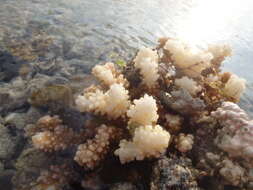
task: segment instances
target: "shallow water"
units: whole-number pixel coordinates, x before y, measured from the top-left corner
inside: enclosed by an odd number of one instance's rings
[[[89,72],[90,68],[100,62],[119,59],[130,60],[140,46],[155,46],[158,38],[166,36],[179,38],[196,45],[205,46],[210,43],[227,43],[233,48],[233,56],[226,60],[223,68],[247,79],[248,83],[247,91],[242,100],[241,105],[248,111],[253,113],[253,74],[253,13],[253,0],[247,0],[176,0],[0,0],[0,48],[28,63],[36,64],[59,58],[61,63],[59,67],[67,67],[60,69],[53,67],[45,65],[40,74],[51,76],[61,76],[60,80],[65,80],[64,76]],[[5,88],[5,83],[1,81],[1,64],[0,66],[0,84]],[[31,86],[37,86],[36,80]],[[68,68],[68,65],[73,65],[73,68]],[[13,85],[19,86],[18,82]],[[4,101],[0,99],[0,104]]]
[[[66,0],[18,0],[1,0],[0,11],[0,41],[6,36],[19,36],[26,35],[33,30],[43,31],[48,35],[52,36],[58,40],[58,43],[65,43],[69,45],[70,49],[77,54],[70,58],[77,58],[94,65],[100,60],[109,59],[112,52],[116,52],[118,56],[125,56],[132,53],[134,49],[143,46],[154,45],[157,39],[162,36],[169,36],[181,38],[192,43],[203,44],[209,43],[222,42],[230,44],[234,51],[233,57],[226,61],[225,69],[231,71],[253,82],[253,75],[250,74],[253,69],[252,61],[253,57],[253,15],[251,14],[253,10],[253,2],[250,0],[239,1],[219,0],[210,1],[196,0],[152,0],[145,1],[135,0],[101,0],[97,1],[89,0],[76,0],[72,1]],[[1,43],[2,47],[7,44]]]
[[[54,45],[51,49],[46,47],[39,47],[41,52],[45,51],[42,56],[32,55],[37,53],[29,52],[27,56],[28,62],[49,59],[53,57],[59,57],[68,64],[74,62],[82,64],[84,68],[84,72],[88,72],[92,66],[102,61],[115,60],[121,59],[128,60],[133,56],[137,48],[144,46],[150,46],[154,45],[159,37],[168,36],[180,38],[192,44],[203,46],[209,43],[225,43],[230,45],[233,50],[233,56],[225,61],[224,70],[233,72],[242,77],[246,78],[248,82],[248,87],[246,95],[243,100],[243,105],[250,109],[253,98],[252,91],[253,74],[252,76],[253,67],[252,63],[253,57],[253,15],[251,14],[253,10],[253,1],[249,0],[238,1],[234,0],[215,0],[211,1],[205,0],[150,0],[146,1],[134,0],[76,0],[72,1],[66,0],[18,0],[0,0],[0,48],[9,50],[18,45],[22,48],[14,50],[22,53],[15,53],[22,56],[26,54],[19,49],[29,49],[29,44],[34,42],[30,39],[43,38],[52,38]],[[27,46],[21,45],[28,41]]]

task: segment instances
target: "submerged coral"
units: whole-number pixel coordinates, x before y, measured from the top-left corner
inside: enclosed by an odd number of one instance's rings
[[[229,183],[235,186],[236,186],[243,183],[243,182],[247,181],[246,173],[245,169],[240,166],[239,165],[234,163],[230,160],[223,160],[222,163],[222,167],[219,172],[221,176],[225,178],[228,182]]]
[[[140,69],[140,74],[141,74],[143,78],[143,82],[146,86],[150,87],[154,87],[159,76],[158,73],[158,56],[157,52],[152,50],[153,49],[146,48],[142,48],[144,49],[140,49],[135,59],[134,58],[135,67],[138,69]]]
[[[105,115],[113,119],[115,119],[119,117],[124,117],[125,114],[130,104],[128,92],[123,86],[122,84],[114,84],[112,85],[111,85],[109,90],[105,93],[98,88],[97,87],[89,88],[86,93],[85,91],[83,96],[81,95],[76,99],[76,103],[78,107],[78,109],[82,112],[94,112],[98,114]]]
[[[92,74],[102,82],[106,85],[109,86],[116,83],[123,84],[126,86],[128,85],[128,83],[127,81],[121,73],[115,68],[115,64],[110,62],[107,63],[103,65],[96,65],[92,70]]]
[[[102,126],[98,128],[97,133],[94,139],[90,140],[89,140],[84,144],[80,144],[78,147],[74,160],[76,161],[82,166],[92,169],[98,165],[105,156],[109,150],[110,146],[110,142],[114,140],[119,134],[119,132],[116,128],[105,126],[107,125],[102,125]]]
[[[135,172],[138,164],[145,163],[152,166],[154,159],[159,159],[163,156],[174,155],[169,159],[161,159],[154,168],[153,175],[149,170],[148,175],[152,182],[145,189],[205,189],[203,183],[205,176],[212,178],[211,182],[221,178],[227,182],[223,186],[227,184],[234,186],[241,187],[250,183],[249,161],[252,157],[252,123],[244,111],[231,102],[238,102],[245,87],[245,80],[229,73],[221,73],[220,68],[222,61],[231,54],[228,46],[211,46],[206,50],[191,47],[177,39],[165,38],[160,40],[159,46],[153,49],[147,48],[142,48],[131,61],[122,67],[109,62],[95,66],[92,70],[92,74],[98,79],[97,83],[85,88],[80,95],[75,94],[75,104],[67,104],[70,110],[75,109],[75,116],[87,118],[83,123],[77,125],[72,122],[65,122],[64,118],[56,116],[45,116],[38,121],[36,125],[26,132],[30,136],[35,147],[47,152],[56,152],[68,155],[68,159],[73,160],[80,174],[82,170],[100,174],[107,168],[113,171],[116,167],[133,170],[133,176],[125,178],[120,181],[125,182],[138,176]],[[242,157],[248,161],[230,160],[224,151],[234,157]],[[82,187],[89,187],[89,181],[82,180]],[[230,176],[235,180],[229,181],[226,176]],[[71,117],[60,113],[61,117]],[[189,163],[192,158],[194,164]],[[124,168],[121,164],[128,164]],[[146,176],[143,172],[139,175]],[[51,98],[50,101],[58,101]],[[118,176],[112,172],[112,176]],[[214,172],[218,177],[214,177]],[[78,126],[78,130],[74,127]]]
[[[245,79],[240,78],[236,75],[232,74],[234,75],[231,75],[225,85],[224,89],[224,93],[228,96],[233,98],[237,101],[239,101],[240,97],[242,93],[245,89],[246,88],[245,83],[246,83]]]
[[[129,142],[130,141],[122,140],[119,145],[121,147],[115,151],[115,155],[119,156],[121,163],[125,164],[123,163],[129,162],[136,159],[137,160],[142,160],[145,158],[154,157],[158,157],[163,153],[165,152],[168,146],[170,138],[170,134],[164,130],[163,130],[161,126],[157,125],[155,126],[147,125],[145,126],[141,126],[137,128],[134,132],[133,140]]]
[[[218,131],[218,135],[215,141],[218,146],[219,147],[230,154],[232,156],[238,156],[245,159],[253,159],[253,120],[250,120],[247,114],[235,104],[230,102],[224,102],[221,107],[216,110],[217,111],[212,112],[212,116],[218,119],[223,128]]]
[[[157,110],[158,110],[155,99],[153,97],[146,94],[142,98],[133,101],[134,104],[130,106],[129,110],[127,112],[127,116],[130,118],[129,123],[135,123],[139,125],[150,125],[157,122],[158,118]]]
[[[197,84],[194,80],[184,76],[185,77],[183,77],[179,79],[175,79],[175,85],[180,87],[186,90],[192,95],[194,96],[197,93],[201,90],[201,87],[197,85]]]
[[[180,190],[188,189],[191,190],[200,190],[200,188],[197,183],[196,177],[194,174],[196,173],[193,168],[190,160],[182,157],[176,158],[172,155],[168,158],[162,158],[159,160],[154,164],[151,179],[150,189],[153,190],[167,189]]]
[[[47,116],[46,115],[37,122],[37,126],[41,129],[41,131],[32,136],[32,140],[35,147],[49,152],[53,151],[57,151],[61,149],[65,149],[68,146],[74,141],[73,139],[77,137],[74,133],[72,129],[62,125],[62,121],[56,116],[53,117]]]
[[[203,70],[211,66],[211,61],[213,58],[213,56],[211,52],[206,51],[199,49],[196,47],[190,47],[186,44],[178,40],[172,39],[168,39],[164,47],[165,50],[170,52],[171,56],[171,58],[176,67],[181,70],[187,75],[190,77],[196,77],[200,75]]]
[[[171,132],[176,132],[180,131],[181,127],[182,129],[183,117],[181,117],[181,116],[168,113],[165,116],[166,124],[165,122],[165,127]]]
[[[176,148],[181,152],[186,152],[192,149],[194,137],[193,135],[189,135],[188,133],[188,135],[181,133],[180,133],[178,137],[177,137],[175,141],[176,141]]]

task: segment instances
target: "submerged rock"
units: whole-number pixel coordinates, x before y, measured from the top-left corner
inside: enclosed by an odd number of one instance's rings
[[[199,98],[193,98],[190,94],[189,92],[184,89],[180,89],[180,90],[173,91],[169,94],[170,93],[161,92],[160,94],[160,98],[163,104],[167,106],[169,108],[174,110],[175,111],[184,115],[188,115],[195,114],[204,110],[205,106],[206,108],[204,101]]]
[[[18,142],[18,140],[17,138],[12,136],[9,132],[8,128],[3,125],[0,124],[0,159],[10,159],[15,153]]]
[[[15,174],[15,171],[11,169],[7,169],[9,170],[4,170],[4,171],[0,173],[0,186],[1,188],[4,187],[4,190],[13,190],[13,186],[11,182],[12,178]]]
[[[25,127],[26,121],[26,114],[24,113],[11,113],[5,117],[5,122],[6,124],[10,124],[14,126],[19,129],[23,129]]]
[[[28,62],[31,62],[39,60],[44,59],[46,58],[53,45],[53,38],[42,31],[37,30],[36,32],[33,28],[33,31],[27,31],[27,33],[21,35],[13,36],[10,39],[10,36],[5,36],[3,41],[6,45],[6,49],[13,55],[19,58]]]
[[[30,103],[35,106],[47,106],[51,103],[61,103],[64,105],[72,105],[73,103],[73,98],[71,89],[68,86],[64,85],[52,85],[40,89],[32,93],[32,94],[29,100]]]
[[[28,106],[26,99],[26,97],[15,98],[8,96],[10,95],[5,93],[3,94],[2,95],[0,91],[0,98],[1,100],[2,96],[5,101],[3,102],[2,103],[0,99],[0,112],[2,116],[4,116],[8,114],[10,112],[16,111],[22,109],[26,109]]]
[[[0,124],[4,124],[4,120],[0,115]]]
[[[0,81],[8,82],[9,81],[15,77],[19,75],[19,70],[21,66],[27,62],[19,60],[17,58],[13,56],[9,53],[8,52],[4,52],[0,50]]]
[[[163,158],[157,161],[154,166],[153,169],[150,187],[151,185],[151,190],[200,190],[197,183],[196,178],[194,175],[193,170],[191,167],[191,160],[186,158],[181,158],[173,157],[171,158]]]
[[[8,83],[4,83],[1,85],[0,86],[0,109],[1,115],[5,115],[10,112],[15,111],[16,111],[19,109],[24,108],[27,104],[27,98],[26,83],[21,77],[17,77]]]
[[[27,112],[26,111],[26,116],[25,121],[26,125],[36,123],[38,119],[42,117],[45,113],[39,109],[35,107],[31,106]]]
[[[87,74],[82,74],[78,75],[75,75],[71,77],[70,78],[70,84],[69,82],[70,87],[72,90],[74,94],[80,94],[83,90],[83,88],[86,88],[93,84],[97,84],[97,81],[93,75]]]
[[[41,169],[47,168],[51,162],[50,160],[46,155],[46,154],[40,151],[36,150],[32,148],[28,148],[23,151],[20,156],[17,160],[15,167],[17,171],[13,178],[12,177],[12,182],[16,190],[26,189],[24,188],[30,189],[30,186],[31,182],[35,181],[38,176],[39,176]]]
[[[0,173],[2,173],[4,169],[4,165],[1,161],[0,163]]]
[[[137,190],[137,187],[134,185],[130,183],[124,182],[126,183],[119,183],[115,184],[110,187],[110,190]]]
[[[75,131],[80,131],[83,129],[84,129],[85,122],[88,118],[88,116],[85,117],[85,116],[78,111],[73,108],[70,108],[70,107],[58,104],[59,105],[53,105],[55,106],[51,108],[50,112],[54,115],[59,115],[62,119],[64,124],[71,128]]]

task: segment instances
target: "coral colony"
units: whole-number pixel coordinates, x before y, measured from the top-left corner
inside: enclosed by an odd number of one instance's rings
[[[97,79],[97,83],[85,89],[75,98],[75,107],[82,113],[91,115],[102,123],[94,127],[93,131],[96,133],[93,138],[86,139],[82,137],[82,133],[78,133],[62,123],[62,119],[57,116],[45,116],[38,121],[31,137],[34,146],[42,151],[51,152],[63,150],[70,146],[75,145],[77,149],[72,159],[85,170],[94,170],[103,164],[103,160],[108,156],[116,156],[121,164],[146,160],[155,160],[167,155],[174,154],[185,156],[197,146],[195,142],[196,130],[208,131],[211,125],[215,132],[215,137],[212,142],[217,149],[222,153],[222,159],[215,151],[206,153],[208,159],[219,157],[220,163],[217,174],[225,179],[227,184],[237,186],[242,186],[250,182],[250,170],[253,166],[253,122],[248,117],[246,113],[236,105],[245,88],[245,80],[231,73],[226,72],[222,73],[220,69],[222,62],[226,57],[231,55],[231,50],[228,46],[220,45],[209,46],[206,50],[195,47],[191,47],[178,39],[162,38],[155,49],[145,48],[140,49],[133,60],[126,64],[105,63],[97,65],[92,69],[92,73]],[[41,175],[37,183],[45,188],[59,189],[61,181],[51,179],[47,185],[42,185],[45,181]],[[202,167],[208,176],[212,176]],[[203,158],[199,163],[207,161]],[[89,127],[87,123],[83,127]]]

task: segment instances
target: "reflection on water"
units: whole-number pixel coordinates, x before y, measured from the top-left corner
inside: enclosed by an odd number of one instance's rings
[[[252,34],[253,30],[253,25],[251,24],[253,20],[252,12],[253,10],[253,1],[249,0],[242,1],[232,0],[219,0],[207,1],[199,0],[197,1],[193,1],[191,8],[187,14],[187,18],[178,22],[175,27],[177,31],[177,36],[191,43],[201,44],[221,42],[225,43],[229,43],[233,48],[234,52],[234,56],[228,61],[228,65],[224,66],[228,69],[252,81],[253,77],[250,71],[253,71],[253,67],[251,63],[253,52],[252,47],[253,38]]]
[[[41,61],[46,57],[59,57],[68,62],[83,63],[84,68],[88,69],[99,62],[118,59],[130,59],[134,54],[137,47],[154,45],[158,37],[168,36],[180,38],[192,44],[196,44],[204,46],[208,43],[226,43],[232,46],[233,52],[233,56],[225,61],[225,69],[247,79],[249,83],[253,83],[253,66],[252,62],[253,58],[253,0],[247,0],[240,1],[236,0],[150,0],[145,1],[141,0],[75,0],[71,1],[67,0],[0,0],[0,47],[4,48],[10,51],[14,47],[30,47],[29,43],[35,41],[42,36],[47,39],[53,39],[55,45],[52,49],[48,49],[44,56],[32,55],[28,58],[37,58]],[[14,48],[16,54],[30,55],[31,50],[21,50]],[[24,46],[23,41],[28,45]],[[246,98],[251,102],[250,98]],[[248,89],[249,92],[253,90]]]
[[[23,36],[36,30],[42,31],[54,38],[57,43],[63,46],[67,44],[69,52],[65,53],[65,57],[79,59],[88,65],[93,65],[102,60],[107,60],[111,58],[110,56],[115,53],[121,57],[126,57],[132,54],[136,48],[143,46],[154,45],[158,37],[165,36],[179,37],[191,43],[196,43],[202,45],[209,43],[221,42],[230,44],[234,51],[234,56],[228,60],[225,66],[227,70],[232,71],[253,82],[253,75],[250,74],[253,69],[252,61],[253,57],[253,15],[251,14],[253,10],[253,0],[247,0],[240,1],[236,0],[151,0],[146,1],[138,0],[76,0],[72,1],[66,0],[18,0],[0,0],[0,41],[7,37],[11,38],[15,36]],[[5,46],[6,44],[0,42],[0,46]]]
[[[249,79],[253,79],[249,71],[253,69],[251,62],[252,58],[253,26],[253,1],[249,0],[240,1],[236,0],[152,0],[145,1],[135,0],[128,1],[118,0],[101,0],[97,1],[89,0],[78,0],[70,1],[66,0],[58,1],[43,0],[39,1],[35,0],[22,0],[18,1],[14,0],[10,1],[0,0],[1,4],[0,9],[0,25],[9,29],[9,33],[15,33],[30,22],[38,22],[48,24],[48,32],[53,35],[55,32],[58,37],[64,35],[67,41],[74,43],[86,43],[88,47],[83,46],[82,49],[93,48],[100,50],[101,46],[113,45],[119,51],[128,51],[130,47],[134,47],[153,44],[158,37],[163,36],[177,36],[193,43],[212,42],[226,42],[232,45],[236,55],[229,62],[229,69]],[[242,67],[244,68],[238,71]]]
[[[197,44],[202,43],[207,41],[211,42],[219,40],[229,41],[233,36],[233,35],[237,33],[236,26],[240,22],[238,19],[245,14],[244,10],[246,7],[240,7],[240,2],[241,1],[218,0],[208,1],[198,0],[194,5],[188,14],[188,18],[184,21],[178,23],[178,36],[183,39],[191,43],[195,43]],[[241,9],[238,12],[238,6]],[[250,3],[250,1],[247,2]]]

